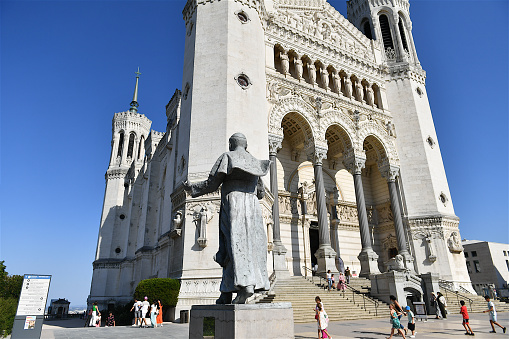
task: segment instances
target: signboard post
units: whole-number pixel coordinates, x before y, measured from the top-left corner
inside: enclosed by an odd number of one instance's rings
[[[413,305],[415,309],[415,318],[418,319],[427,321],[428,318],[426,310],[426,306],[424,302],[413,302]]]
[[[43,324],[45,308],[50,284],[51,276],[49,275],[43,275],[25,274],[23,281],[22,288],[14,321],[11,338],[13,339],[22,338],[40,338]]]

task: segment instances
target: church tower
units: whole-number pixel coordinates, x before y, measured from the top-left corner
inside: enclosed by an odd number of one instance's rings
[[[111,155],[109,165],[105,175],[106,185],[96,253],[89,301],[98,301],[102,305],[106,304],[108,300],[102,300],[103,296],[117,296],[122,292],[120,272],[121,261],[126,258],[129,246],[128,242],[130,230],[127,201],[131,183],[129,179],[134,175],[129,175],[130,171],[138,172],[143,164],[145,152],[145,141],[150,131],[151,121],[144,115],[138,113],[138,86],[140,71],[136,71],[136,81],[133,98],[129,110],[114,114],[112,125]]]
[[[459,219],[455,214],[425,86],[426,72],[421,68],[413,39],[408,0],[388,1],[349,0],[347,4],[348,20],[369,38],[375,40],[384,52],[382,58],[387,67],[386,85],[389,108],[393,118],[396,136],[396,145],[400,160],[399,174],[395,179],[398,187],[408,242],[413,255],[415,269],[418,274],[429,273],[440,273],[440,278],[471,290],[471,286],[462,252],[458,227]]]

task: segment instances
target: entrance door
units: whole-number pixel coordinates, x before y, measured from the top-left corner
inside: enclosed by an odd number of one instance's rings
[[[311,222],[309,232],[310,254],[312,265],[313,267],[316,263],[317,265],[317,260],[315,256],[314,255],[317,250],[318,250],[319,246],[319,238],[318,223],[316,222]]]

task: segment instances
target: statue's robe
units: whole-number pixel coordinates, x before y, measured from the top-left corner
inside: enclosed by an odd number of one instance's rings
[[[220,287],[220,292],[235,292],[246,286],[254,286],[254,290],[268,290],[270,286],[267,271],[267,242],[266,233],[259,201],[264,195],[264,187],[260,177],[267,174],[270,164],[269,160],[258,160],[246,151],[240,149],[222,154],[215,163],[206,181],[191,184],[191,196],[198,196],[215,191],[222,183],[221,194],[221,203],[219,221],[219,250],[214,258],[223,268],[222,281]]]

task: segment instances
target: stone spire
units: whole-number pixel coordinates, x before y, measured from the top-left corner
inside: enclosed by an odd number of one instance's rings
[[[139,71],[139,66],[137,72],[135,72],[136,76],[136,81],[135,88],[132,101],[131,100],[130,106],[131,106],[129,110],[130,112],[137,113],[137,112],[139,105],[137,101],[138,91],[139,74],[140,76],[141,74]]]

